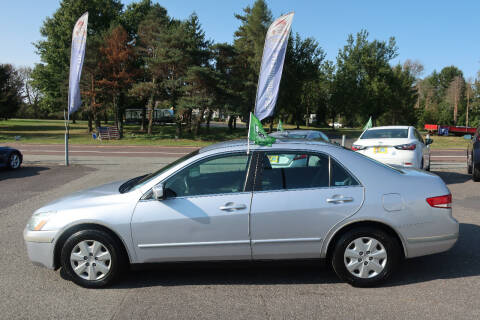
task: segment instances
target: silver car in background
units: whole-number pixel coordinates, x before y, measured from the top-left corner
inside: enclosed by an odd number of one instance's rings
[[[23,232],[29,257],[35,263],[54,269],[62,267],[74,282],[84,287],[101,287],[112,283],[129,265],[172,261],[254,260],[326,258],[340,278],[355,286],[371,286],[385,280],[403,258],[410,258],[445,251],[451,248],[458,238],[459,225],[452,215],[450,191],[437,175],[414,169],[395,169],[350,150],[324,142],[293,140],[279,141],[270,147],[251,146],[248,155],[246,141],[232,141],[209,146],[183,157],[154,173],[122,182],[117,182],[75,193],[46,205],[35,212]],[[285,156],[307,155],[304,165],[296,167],[274,167],[271,158]]]

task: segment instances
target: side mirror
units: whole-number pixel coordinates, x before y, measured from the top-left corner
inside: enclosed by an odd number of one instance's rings
[[[152,190],[154,199],[159,201],[165,199],[164,192],[164,185],[165,184],[161,183],[160,184],[153,186]]]
[[[427,138],[425,141],[426,145],[429,145],[433,143],[433,139]]]
[[[465,140],[471,140],[472,139],[472,135],[470,134],[465,135],[463,136]]]

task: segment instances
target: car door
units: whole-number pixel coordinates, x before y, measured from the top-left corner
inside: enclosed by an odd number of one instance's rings
[[[148,194],[136,205],[131,224],[133,240],[138,260],[142,262],[250,259],[251,255],[249,232],[249,213],[252,193],[247,178],[249,170],[250,157],[244,153],[232,153],[211,157],[198,161],[174,174],[163,181],[165,200],[155,200]]]
[[[344,168],[337,161],[326,154],[320,153],[280,151],[281,152],[266,152],[259,155],[259,162],[252,200],[251,215],[251,225],[252,259],[261,259],[319,258],[323,240],[330,229],[337,223],[356,212],[362,206],[364,193],[362,185]],[[297,159],[299,165],[283,167],[276,163],[285,157]]]

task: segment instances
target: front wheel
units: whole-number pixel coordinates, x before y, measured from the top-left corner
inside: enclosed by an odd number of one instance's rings
[[[480,181],[480,168],[478,168],[475,164],[475,162],[473,158],[472,159],[472,177],[473,181],[478,182]]]
[[[61,254],[61,261],[62,267],[66,272],[73,282],[81,286],[89,288],[96,288],[109,285],[114,282],[121,272],[123,267],[121,253],[118,242],[107,233],[99,230],[84,230],[71,235],[64,244]]]
[[[10,156],[8,160],[8,165],[10,169],[17,169],[20,167],[21,163],[21,159],[18,153],[14,152],[10,155]]]
[[[336,243],[332,257],[332,266],[337,275],[343,280],[354,286],[363,287],[367,287],[374,286],[386,280],[391,274],[400,261],[401,254],[400,247],[397,240],[382,230],[369,227],[363,227],[351,230],[344,234]]]

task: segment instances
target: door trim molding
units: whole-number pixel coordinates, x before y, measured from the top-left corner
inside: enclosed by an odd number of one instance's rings
[[[252,244],[257,244],[276,243],[282,243],[301,242],[317,242],[322,241],[322,238],[287,238],[283,239],[266,239],[256,240],[252,240]]]
[[[142,249],[152,248],[171,247],[178,247],[199,246],[205,246],[226,245],[246,244],[250,244],[250,240],[235,240],[233,241],[222,241],[200,242],[193,242],[175,243],[171,243],[149,244],[138,244],[138,247]]]

